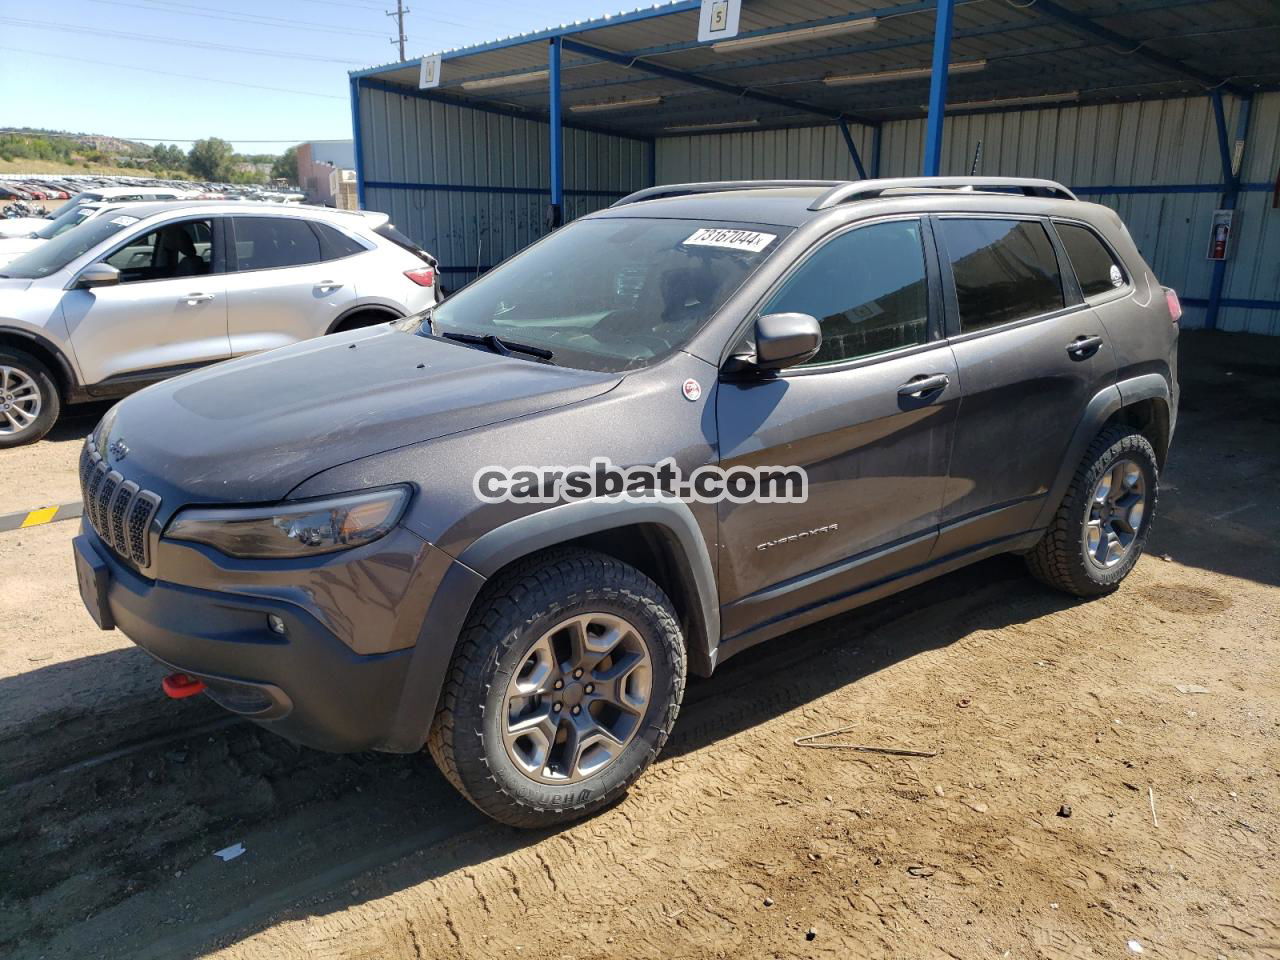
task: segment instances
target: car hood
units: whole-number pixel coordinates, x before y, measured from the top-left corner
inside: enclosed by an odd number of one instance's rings
[[[0,265],[6,264],[14,259],[46,242],[42,239],[36,238],[22,238],[10,237],[8,238],[0,238]]]
[[[0,219],[0,238],[25,237],[34,231],[49,224],[49,218],[38,218],[25,217],[17,218]]]
[[[383,327],[326,337],[218,365],[149,387],[118,404],[106,437],[97,438],[100,451],[125,450],[124,458],[109,454],[108,461],[126,477],[161,495],[171,506],[194,502],[264,502],[278,500],[313,474],[373,454],[580,401],[609,391],[621,377],[536,363]]]

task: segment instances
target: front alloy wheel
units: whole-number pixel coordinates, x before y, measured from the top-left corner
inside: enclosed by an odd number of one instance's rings
[[[670,733],[680,706],[686,675],[686,650],[675,611],[663,590],[639,570],[612,557],[585,550],[561,548],[520,561],[490,581],[476,601],[456,648],[427,746],[449,781],[479,809],[501,822],[522,827],[550,826],[594,813],[620,797],[655,758]]]

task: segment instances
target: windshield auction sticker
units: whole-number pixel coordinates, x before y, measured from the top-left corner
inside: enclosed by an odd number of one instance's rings
[[[718,228],[701,228],[683,241],[683,245],[708,246],[719,247],[757,253],[763,250],[777,237],[773,234],[747,230]]]

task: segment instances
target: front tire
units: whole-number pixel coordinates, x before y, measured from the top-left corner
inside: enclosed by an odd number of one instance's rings
[[[590,815],[618,799],[653,761],[669,735],[678,712],[686,680],[685,644],[672,604],[660,588],[639,570],[604,554],[563,548],[520,562],[486,586],[462,631],[428,741],[430,752],[445,776],[477,808],[502,823],[525,828],[548,827]]]
[[[6,348],[0,351],[0,449],[14,447],[35,442],[47,434],[59,417],[61,396],[57,384],[48,368],[36,358],[18,350]]]
[[[1043,538],[1026,556],[1027,567],[1036,578],[1057,589],[1085,598],[1101,596],[1114,591],[1137,563],[1143,551],[1158,500],[1158,463],[1150,441],[1130,428],[1119,426],[1105,429],[1090,446]]]

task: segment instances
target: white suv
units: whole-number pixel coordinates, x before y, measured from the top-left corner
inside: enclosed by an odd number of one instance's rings
[[[214,202],[137,203],[86,221],[0,267],[0,448],[38,440],[54,424],[62,404],[117,397],[196,367],[330,333],[400,318],[437,302],[436,261],[393,228],[385,214],[268,203]]]

